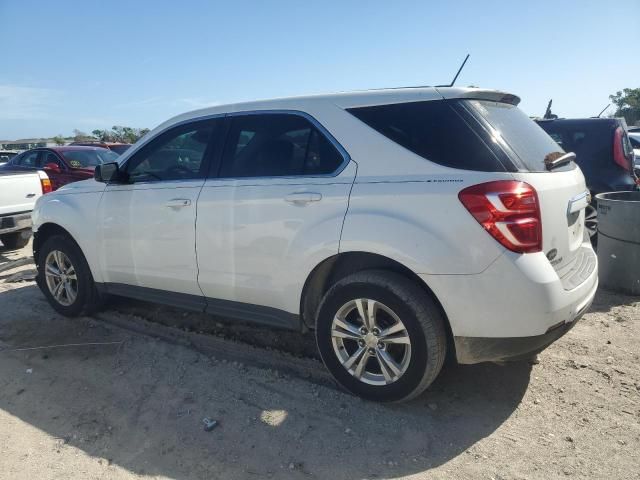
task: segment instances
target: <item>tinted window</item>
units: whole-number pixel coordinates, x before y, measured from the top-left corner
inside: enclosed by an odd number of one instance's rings
[[[356,108],[347,110],[368,125],[391,140],[428,160],[446,166],[460,169],[486,171],[504,171],[505,168],[464,119],[454,109],[452,102],[442,101],[429,101]]]
[[[132,145],[113,145],[109,147],[112,151],[120,155],[126,151]]]
[[[633,148],[635,149],[639,149],[640,147],[640,140],[633,137],[629,136],[629,139]]]
[[[88,149],[86,150],[71,150],[63,151],[62,155],[71,168],[89,168],[104,163],[114,162],[118,157],[118,155],[106,149]]]
[[[491,128],[491,134],[498,143],[502,142],[506,143],[518,158],[521,167],[530,171],[537,172],[547,171],[544,161],[549,154],[561,151],[558,144],[521,110],[515,106],[510,104],[480,100],[466,100],[465,104],[487,121]],[[570,166],[566,168],[574,168]]]
[[[200,178],[204,176],[205,162],[218,120],[209,120],[192,123],[175,128],[159,136],[131,157],[127,166],[127,171],[134,181],[174,180]]]
[[[47,152],[45,155],[44,160],[41,162],[41,166],[45,166],[45,165],[53,163],[62,168],[62,163],[56,154],[55,154],[51,152]]]
[[[547,121],[541,121],[539,124],[541,128],[567,152],[574,152],[576,155],[576,163],[581,166],[589,164],[603,164],[611,162],[612,150],[613,126],[607,123],[581,122]]]
[[[14,161],[15,164],[25,167],[31,168],[35,168],[38,166],[37,163],[38,156],[40,152],[38,151],[33,151],[31,152],[27,152],[23,153],[20,157],[17,157]]]
[[[329,140],[306,119],[298,115],[284,114],[261,114],[232,117],[231,124],[224,152],[220,177],[304,176],[308,176],[334,173],[343,162],[343,158]]]

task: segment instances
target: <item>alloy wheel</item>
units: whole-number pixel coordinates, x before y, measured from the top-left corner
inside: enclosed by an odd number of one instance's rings
[[[411,357],[411,340],[404,324],[396,313],[382,303],[372,299],[360,298],[348,302],[339,309],[334,318],[331,327],[331,338],[334,352],[344,368],[358,380],[371,385],[387,385],[398,381],[408,368]]]
[[[52,250],[47,256],[45,262],[45,275],[47,287],[52,296],[60,305],[69,306],[73,304],[78,294],[78,282],[75,269],[68,256],[60,250]]]

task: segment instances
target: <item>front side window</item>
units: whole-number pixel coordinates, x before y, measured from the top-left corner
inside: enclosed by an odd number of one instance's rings
[[[232,117],[228,136],[222,160],[221,177],[231,178],[287,176],[309,176],[330,174],[336,171],[343,162],[343,157],[325,136],[307,119],[295,114],[257,114]]]
[[[41,163],[43,167],[49,164],[54,164],[61,168],[62,168],[62,163],[58,157],[57,156],[57,155],[51,152],[47,152],[44,159]]]
[[[175,128],[159,136],[131,157],[127,166],[127,172],[133,182],[191,179],[204,177],[205,159],[209,152],[217,122],[210,120],[191,123]]]

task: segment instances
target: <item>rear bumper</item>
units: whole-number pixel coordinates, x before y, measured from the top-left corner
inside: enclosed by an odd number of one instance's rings
[[[543,253],[519,255],[506,252],[482,273],[475,275],[420,275],[440,301],[449,321],[454,339],[458,363],[474,363],[515,359],[539,352],[567,332],[588,309],[592,302],[598,286],[598,275],[597,262],[586,277],[581,277],[581,283],[572,288],[560,278]],[[586,243],[585,248],[592,248]]]
[[[32,225],[31,214],[31,212],[23,213],[14,215],[0,216],[0,234],[9,233],[24,230],[30,230]]]
[[[462,364],[472,364],[495,361],[506,361],[523,360],[542,351],[573,328],[591,304],[593,297],[571,322],[564,322],[552,327],[545,333],[541,335],[524,337],[494,338],[470,337],[454,337],[457,361]]]

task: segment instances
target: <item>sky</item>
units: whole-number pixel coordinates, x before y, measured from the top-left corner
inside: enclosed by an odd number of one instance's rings
[[[87,132],[119,125],[151,128],[179,113],[210,105],[266,98],[388,87],[448,84],[467,53],[472,54],[456,85],[502,89],[522,97],[521,107],[528,115],[541,115],[552,97],[554,113],[566,117],[596,116],[609,102],[608,96],[625,87],[640,88],[640,0],[592,1],[397,1],[241,1],[69,1],[0,0],[0,140],[71,134],[74,128]]]

